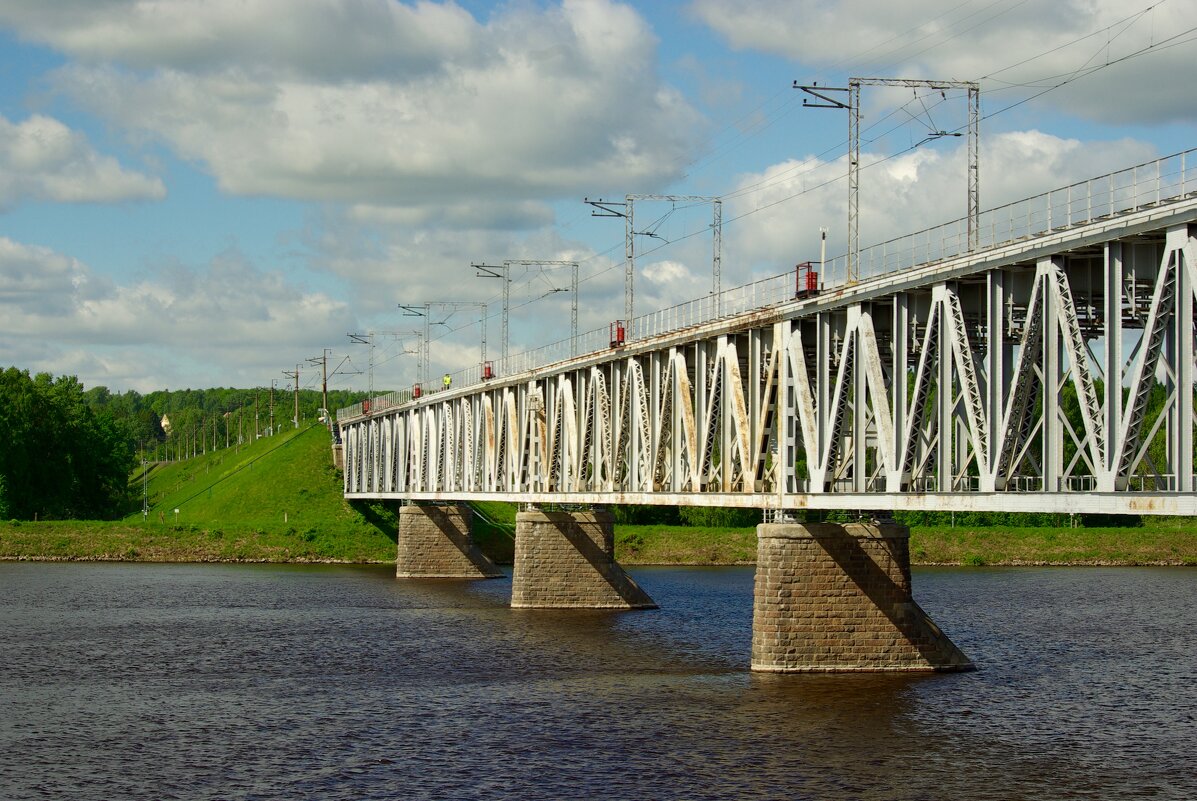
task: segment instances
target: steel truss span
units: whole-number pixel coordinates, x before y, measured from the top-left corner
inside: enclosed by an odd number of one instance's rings
[[[1197,514],[1194,468],[1194,296],[1197,291],[1197,200],[1191,193],[1126,213],[697,325],[516,375],[386,408],[344,410],[340,420],[345,450],[345,495],[350,498],[746,506],[774,509],[898,509]]]

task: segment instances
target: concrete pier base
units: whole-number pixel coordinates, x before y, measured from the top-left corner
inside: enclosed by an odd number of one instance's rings
[[[955,671],[974,669],[972,664],[912,599],[909,559],[909,528],[895,524],[785,524],[759,524],[753,624],[752,670],[770,672]]]
[[[607,510],[600,509],[587,512],[519,511],[516,518],[515,555],[511,606],[515,608],[608,608],[617,609],[656,608],[656,604],[624,571],[614,560],[613,515]]]
[[[438,505],[411,504],[400,507],[396,575],[401,578],[453,578],[470,579],[499,577],[504,575],[470,538],[469,522],[472,512],[466,504]]]

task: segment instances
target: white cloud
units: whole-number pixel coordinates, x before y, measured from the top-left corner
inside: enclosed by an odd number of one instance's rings
[[[1128,5],[1120,0],[1045,0],[980,6],[968,2],[948,8],[933,0],[829,0],[692,0],[691,11],[737,49],[759,50],[789,58],[817,71],[802,79],[844,75],[869,76],[875,75],[967,80],[982,78],[983,103],[991,112],[1075,75],[1102,66],[1096,75],[1047,94],[1041,103],[1103,122],[1142,123],[1191,119],[1197,109],[1197,97],[1177,89],[1197,82],[1196,5],[1178,0]],[[1105,69],[1106,65],[1142,49],[1154,46],[1154,52]]]
[[[13,0],[0,9],[0,19],[33,38],[91,63],[118,62],[140,69],[171,68],[190,72],[217,71],[234,66],[335,80],[435,71],[444,55],[468,52],[475,46],[479,27],[466,11],[452,3],[419,2],[412,6],[379,0],[347,3],[340,0],[254,0],[207,0],[202,3],[178,0]]]
[[[46,200],[62,202],[109,202],[145,199],[162,199],[166,193],[162,182],[157,178],[124,169],[114,158],[97,154],[84,135],[49,117],[35,114],[19,124],[0,117],[0,209],[28,200]]]
[[[639,274],[635,287],[637,315],[674,306],[709,294],[713,286],[709,265],[702,265],[701,271],[679,261],[662,260],[637,265]]]
[[[656,39],[632,8],[606,0],[568,0],[544,10],[518,3],[479,23],[453,3],[420,2],[410,7],[390,0],[361,0],[357,3],[220,0],[199,5],[183,0],[70,5],[76,14],[42,3],[10,3],[0,16],[27,37],[50,44],[78,61],[57,72],[57,86],[114,126],[163,140],[182,157],[204,163],[227,192],[378,205],[455,207],[480,200],[520,201],[654,186],[679,175],[701,118],[678,93],[655,76]]]
[[[724,285],[784,272],[800,261],[819,261],[819,227],[829,228],[828,257],[833,258],[845,252],[847,211],[846,158],[826,163],[813,158],[774,165],[761,173],[742,177],[740,187],[745,192],[726,201],[725,219],[742,217],[724,231]],[[966,216],[965,145],[949,149],[920,149],[886,160],[874,153],[862,153],[859,225],[862,248]],[[997,134],[985,140],[980,167],[980,194],[982,211],[1109,172],[1110,166],[1125,167],[1154,158],[1153,148],[1138,141],[1084,142],[1031,131]]]
[[[350,208],[349,215],[353,221],[368,224],[428,228],[444,228],[458,230],[497,230],[508,231],[537,228],[552,224],[553,214],[549,205],[536,201],[496,201],[467,202],[417,207],[404,207],[357,204]]]
[[[76,260],[45,248],[24,245],[0,236],[0,306],[8,307],[11,315],[53,316],[70,314],[77,303],[83,300],[97,300],[112,292],[104,279],[96,280],[86,266]],[[6,329],[12,329],[10,317],[6,315]]]
[[[255,385],[280,370],[279,359],[303,359],[332,342],[343,342],[345,331],[353,328],[356,320],[345,302],[289,284],[281,274],[258,269],[236,253],[226,253],[201,269],[174,267],[122,285],[97,277],[85,264],[53,251],[0,237],[0,317],[5,321],[2,334],[8,360],[34,370],[78,373],[86,383],[141,387],[176,378],[190,386],[217,385],[240,379],[243,385]],[[140,362],[139,371],[127,366]]]

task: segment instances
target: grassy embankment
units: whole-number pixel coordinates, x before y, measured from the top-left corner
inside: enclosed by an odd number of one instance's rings
[[[314,561],[393,562],[397,522],[392,507],[343,501],[340,476],[332,467],[327,432],[314,426],[181,462],[152,466],[148,479],[151,514],[144,522],[140,510],[121,521],[0,522],[0,559],[93,559],[159,561]],[[1197,564],[1197,521],[1186,518],[1145,518],[1144,526],[1129,528],[1004,528],[928,526],[912,529],[911,554],[914,564]],[[649,525],[616,525],[616,557],[625,564],[750,564],[756,559],[755,529]],[[512,562],[515,506],[501,503],[479,503],[474,535],[483,549],[501,564]]]
[[[1142,526],[1119,528],[1020,528],[925,526],[912,528],[910,544],[912,563],[927,565],[1039,565],[1050,564],[1105,565],[1197,565],[1197,520],[1186,518],[1145,518]],[[717,528],[682,526],[616,524],[616,559],[630,565],[692,564],[696,565],[753,564],[756,557],[756,528]],[[500,561],[511,562],[511,534],[514,530],[515,507],[508,504],[488,503],[476,505],[494,525],[483,526],[480,538],[485,549]]]
[[[1197,565],[1197,520],[1186,518],[1145,518],[1142,527],[1116,528],[1009,528],[927,526],[911,528],[910,548],[912,564],[931,565]],[[616,558],[624,564],[749,564],[755,561],[756,543],[755,529],[711,529],[659,526],[616,526]]]
[[[179,462],[154,465],[148,475],[150,514],[144,522],[140,510],[121,521],[0,522],[0,559],[79,559],[161,561],[316,561],[383,562],[395,559],[395,516],[380,505],[349,504],[342,498],[340,476],[332,467],[328,430],[314,426]],[[141,476],[133,481],[140,495]]]

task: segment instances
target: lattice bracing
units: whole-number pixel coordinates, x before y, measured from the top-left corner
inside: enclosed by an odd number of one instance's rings
[[[1194,458],[1195,291],[1197,287],[1197,197],[1128,214],[868,280],[822,295],[805,295],[561,361],[533,371],[383,407],[376,414],[341,415],[347,496],[443,500],[492,498],[528,502],[705,504],[770,508],[904,508],[1196,513]]]

